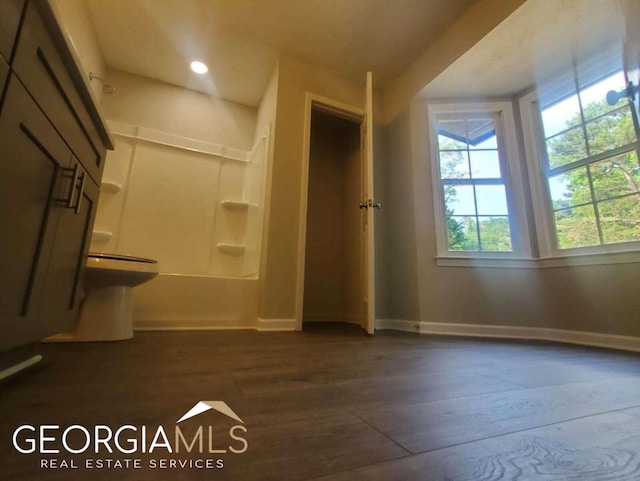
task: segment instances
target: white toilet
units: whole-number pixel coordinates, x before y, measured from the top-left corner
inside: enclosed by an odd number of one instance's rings
[[[158,268],[157,261],[149,259],[114,254],[96,253],[89,253],[87,260],[84,284],[84,298],[81,304],[79,320],[73,332],[60,334],[47,338],[46,342],[55,342],[112,341],[129,339],[133,337],[132,306],[131,294],[132,288],[151,280],[158,275]]]

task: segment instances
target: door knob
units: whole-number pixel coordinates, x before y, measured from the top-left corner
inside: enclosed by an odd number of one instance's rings
[[[379,209],[381,208],[381,203],[377,202],[374,203],[372,199],[368,199],[367,201],[359,203],[359,208],[362,209],[366,209],[370,208]]]

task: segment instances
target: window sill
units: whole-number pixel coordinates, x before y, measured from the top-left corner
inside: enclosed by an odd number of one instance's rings
[[[550,258],[540,258],[536,259],[516,258],[478,257],[466,257],[444,256],[436,257],[437,265],[443,267],[500,268],[523,268],[528,269],[582,266],[619,264],[640,263],[640,251],[627,251],[625,252],[616,252],[592,254],[569,255]]]

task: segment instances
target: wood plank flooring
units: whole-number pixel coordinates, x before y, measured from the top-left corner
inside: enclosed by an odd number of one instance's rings
[[[637,354],[549,343],[428,336],[383,331],[370,338],[355,326],[336,324],[312,324],[299,333],[261,333],[250,331],[181,332],[144,332],[127,342],[78,344],[43,344],[40,350],[46,361],[30,371],[0,385],[0,479],[23,480],[279,480],[326,480],[489,481],[500,480],[585,481],[640,480],[640,358]],[[146,426],[153,433],[160,426],[173,430],[177,420],[200,400],[224,400],[244,422],[249,449],[243,454],[169,453],[161,448],[155,453],[88,452],[80,455],[58,454],[19,454],[12,446],[12,433],[21,424],[70,426],[78,423],[92,429],[95,424]],[[184,424],[185,433],[200,423],[210,426],[217,448],[225,448],[230,420],[219,413],[205,413]],[[188,460],[203,458],[223,459],[223,469],[151,467],[151,462],[160,458]],[[142,468],[85,469],[86,459],[141,458]],[[72,458],[80,465],[77,469],[41,468],[41,460]],[[59,441],[47,441],[44,446],[59,447]]]

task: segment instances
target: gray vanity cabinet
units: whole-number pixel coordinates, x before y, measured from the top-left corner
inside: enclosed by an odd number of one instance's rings
[[[50,335],[70,330],[75,322],[79,305],[84,267],[95,214],[105,153],[112,143],[85,84],[48,3],[42,0],[30,0],[19,19],[15,44],[7,48],[3,39],[9,38],[7,24],[1,22],[0,49],[11,48],[10,62],[0,60],[0,353],[38,341]],[[22,3],[11,0],[0,0],[0,21],[9,18],[7,5]]]

